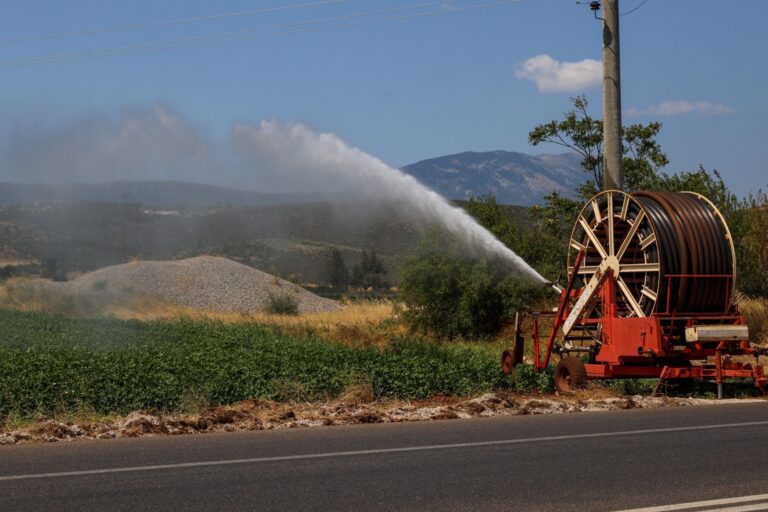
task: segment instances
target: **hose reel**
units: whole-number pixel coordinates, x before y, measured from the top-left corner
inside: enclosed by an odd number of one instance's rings
[[[574,262],[578,253],[585,252],[578,271],[577,282],[583,287],[608,261],[615,268],[617,316],[622,317],[646,317],[656,313],[674,314],[688,312],[704,313],[725,311],[729,308],[735,285],[735,253],[731,235],[723,216],[709,200],[693,192],[678,193],[641,191],[630,194],[619,191],[605,191],[594,196],[580,212],[571,235],[568,254],[568,275],[572,276]]]
[[[588,379],[657,378],[660,383],[677,379],[696,379],[715,383],[720,397],[725,379],[748,379],[768,396],[768,374],[759,362],[746,363],[744,357],[759,358],[763,351],[749,343],[747,320],[733,302],[735,286],[735,253],[731,234],[723,217],[711,201],[698,194],[641,191],[630,194],[619,191],[605,191],[591,198],[579,213],[568,246],[568,282],[561,288],[558,307],[550,311],[531,312],[533,365],[536,371],[547,369],[554,354],[560,357],[555,372],[555,389],[565,393],[579,387]],[[524,338],[517,321],[515,332],[515,346],[502,353],[502,370],[508,374],[523,360]],[[551,329],[542,352],[539,332],[539,320],[551,316]]]

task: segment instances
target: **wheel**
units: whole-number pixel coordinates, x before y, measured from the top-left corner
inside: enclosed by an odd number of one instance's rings
[[[650,315],[655,309],[661,281],[658,243],[655,228],[640,201],[626,193],[618,191],[604,191],[593,197],[581,211],[572,231],[568,255],[568,275],[572,276],[574,262],[578,253],[584,251],[584,260],[577,273],[585,285],[597,271],[601,263],[609,257],[616,257],[620,266],[615,276],[617,287],[617,315],[621,317],[644,317]]]
[[[557,391],[561,393],[570,393],[576,389],[583,388],[586,384],[587,379],[585,366],[581,360],[572,356],[566,356],[561,359],[556,366],[555,375],[555,386]]]
[[[501,358],[501,362],[502,372],[506,375],[510,375],[513,373],[514,369],[520,361],[518,361],[514,349],[507,349],[502,353]]]

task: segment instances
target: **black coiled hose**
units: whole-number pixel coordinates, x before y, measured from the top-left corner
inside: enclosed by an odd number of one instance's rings
[[[726,228],[707,203],[695,195],[686,193],[640,191],[632,194],[643,207],[655,231],[659,250],[660,282],[656,311],[662,313],[715,312],[728,310],[733,276],[733,257]]]

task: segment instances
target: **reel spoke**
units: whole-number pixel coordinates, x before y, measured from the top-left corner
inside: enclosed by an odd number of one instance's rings
[[[609,192],[607,197],[607,201],[608,209],[607,207],[608,235],[608,254],[612,256],[615,255],[615,247],[614,224],[613,197],[613,194]]]
[[[642,221],[645,219],[645,215],[643,211],[641,211],[634,220],[628,232],[625,236],[623,241],[616,255],[620,262],[624,254],[638,230]]]
[[[606,258],[608,255],[603,246],[596,236],[589,224],[584,218],[583,216],[579,216],[579,221],[592,244],[592,245],[598,252],[602,258]]]
[[[640,305],[637,301],[624,280],[621,276],[618,276],[616,281],[621,292],[624,298],[629,304],[634,313],[638,317],[642,317],[646,316],[643,310]]]

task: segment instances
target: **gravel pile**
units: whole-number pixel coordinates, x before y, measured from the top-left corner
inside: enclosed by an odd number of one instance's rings
[[[340,307],[338,302],[320,297],[299,286],[264,272],[225,258],[206,256],[202,256],[189,259],[172,261],[141,261],[102,268],[67,283],[56,283],[61,289],[78,296],[117,296],[121,294],[147,296],[171,303],[207,311],[252,313],[264,310],[272,296],[289,296],[295,298],[300,313],[314,313],[334,310]]]

